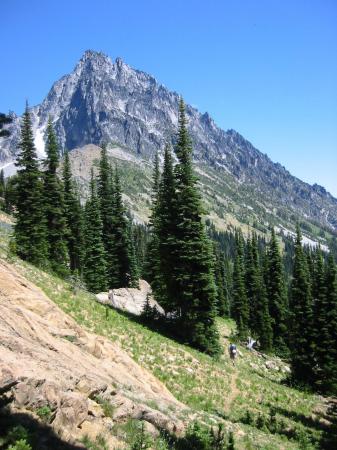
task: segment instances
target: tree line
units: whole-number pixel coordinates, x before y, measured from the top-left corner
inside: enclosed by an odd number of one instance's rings
[[[6,182],[0,173],[0,191],[5,194],[5,207],[15,210],[16,220],[14,232],[16,252],[22,258],[38,266],[46,267],[63,277],[71,274],[82,279],[90,291],[97,292],[109,289],[137,285],[140,275],[150,282],[155,297],[166,312],[165,323],[182,341],[212,355],[219,355],[221,346],[216,326],[216,316],[231,317],[236,321],[238,339],[245,340],[249,336],[258,340],[261,350],[278,354],[291,360],[295,379],[330,392],[337,392],[336,370],[337,290],[336,266],[332,254],[324,255],[320,249],[312,250],[302,247],[300,228],[295,243],[285,242],[286,250],[283,255],[273,229],[269,242],[253,233],[245,240],[238,229],[235,233],[217,231],[212,223],[203,220],[202,202],[192,164],[192,143],[188,133],[184,102],[181,100],[179,107],[178,134],[173,151],[166,145],[161,165],[157,154],[154,160],[152,206],[149,226],[133,224],[123,204],[121,186],[118,169],[111,167],[106,148],[102,147],[97,176],[92,169],[88,200],[83,207],[72,175],[68,152],[64,156],[61,168],[58,145],[51,120],[47,126],[46,158],[41,169],[35,150],[30,116],[28,106],[23,116],[17,176]]]
[[[62,170],[60,164],[58,144],[51,120],[48,123],[46,135],[46,156],[41,169],[34,145],[30,114],[27,106],[23,116],[20,143],[20,152],[16,162],[18,169],[15,179],[15,217],[14,236],[16,252],[21,258],[41,267],[47,268],[63,277],[72,274],[83,279],[88,289],[93,292],[105,291],[109,288],[116,288],[137,285],[138,276],[133,245],[131,225],[123,203],[120,182],[117,168],[112,168],[108,161],[106,148],[103,147],[97,177],[91,171],[90,194],[83,208],[81,204],[77,188],[72,177],[69,155],[65,153]]]

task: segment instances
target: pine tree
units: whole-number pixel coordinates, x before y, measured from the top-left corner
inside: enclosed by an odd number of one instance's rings
[[[249,308],[246,290],[245,281],[244,251],[244,241],[241,233],[238,233],[236,237],[236,252],[234,261],[233,278],[232,303],[231,308],[231,317],[235,320],[237,327],[237,332],[239,337],[245,339],[247,338],[249,326]]]
[[[159,187],[157,207],[155,208],[154,232],[158,247],[159,266],[158,261],[154,261],[155,277],[153,281],[154,293],[159,302],[166,312],[172,312],[177,311],[178,307],[177,298],[178,286],[175,273],[176,267],[177,248],[176,239],[176,207],[176,181],[174,175],[173,162],[170,148],[166,145],[164,153],[164,157],[163,170]]]
[[[330,253],[326,263],[324,280],[326,288],[326,300],[324,304],[324,314],[320,313],[320,320],[322,326],[319,338],[322,341],[316,342],[315,351],[317,356],[320,371],[318,374],[318,384],[321,390],[333,395],[337,395],[337,348],[336,344],[337,340],[337,269],[332,254]]]
[[[50,118],[47,127],[47,138],[46,149],[47,157],[45,161],[44,184],[44,205],[47,224],[47,232],[50,266],[56,273],[63,276],[67,274],[69,261],[66,236],[67,236],[66,221],[64,213],[64,209],[63,186],[57,174],[57,170],[59,165],[59,155],[57,141]]]
[[[85,256],[83,272],[86,285],[89,290],[95,293],[102,291],[106,291],[107,287],[107,281],[106,258],[103,241],[103,227],[100,215],[100,208],[94,176],[91,170],[90,197],[87,201],[85,208]]]
[[[215,324],[216,306],[216,294],[212,264],[211,247],[207,238],[202,218],[201,198],[196,185],[196,179],[193,173],[192,162],[192,148],[190,138],[188,134],[184,103],[181,99],[179,109],[179,127],[178,138],[175,150],[178,161],[175,171],[177,194],[176,208],[177,222],[176,247],[179,251],[176,260],[177,264],[174,273],[178,287],[176,294],[178,302],[178,312],[180,320],[179,330],[187,341],[198,348],[211,354],[219,353],[219,344],[218,335]]]
[[[48,246],[46,236],[46,223],[44,213],[42,190],[42,178],[34,145],[30,114],[27,104],[23,117],[21,131],[21,138],[19,146],[21,150],[16,162],[18,169],[17,181],[16,216],[16,220],[14,234],[18,256],[39,266],[43,266],[47,264],[48,250]]]
[[[269,312],[269,308],[264,281],[259,261],[258,249],[257,244],[257,239],[255,234],[253,234],[252,239],[247,241],[246,276],[246,288],[250,314],[249,323],[253,336],[258,338],[262,350],[269,351],[272,346],[272,333],[271,320]]]
[[[217,245],[214,245],[215,268],[214,272],[215,276],[215,280],[217,291],[217,312],[220,317],[228,317],[229,313],[228,296],[226,284],[226,275],[225,262],[224,255]]]
[[[152,181],[152,195],[151,212],[149,222],[150,239],[149,240],[146,253],[145,276],[151,285],[154,292],[156,289],[158,297],[158,289],[161,285],[162,282],[157,280],[160,276],[159,242],[158,238],[157,215],[159,196],[160,179],[159,158],[158,153],[155,153]]]
[[[5,191],[5,181],[4,172],[2,168],[0,171],[0,197],[4,197]]]
[[[134,269],[132,266],[132,248],[130,238],[129,226],[122,198],[121,188],[119,176],[117,168],[116,167],[113,177],[113,209],[112,230],[113,248],[112,253],[116,262],[115,270],[117,277],[117,284],[109,287],[117,288],[130,286],[135,283],[135,279],[137,275],[133,273]]]
[[[287,296],[285,286],[283,267],[281,256],[274,229],[272,229],[271,239],[267,251],[265,269],[265,278],[267,294],[269,305],[269,309],[272,323],[273,337],[273,346],[276,352],[281,356],[285,356],[288,354],[289,350],[287,346],[287,319],[288,313]]]
[[[84,220],[82,208],[77,190],[76,189],[72,177],[70,162],[68,152],[66,152],[64,156],[62,179],[63,177],[64,197],[64,211],[67,231],[66,238],[70,262],[70,270],[74,273],[81,274],[84,255]]]
[[[107,262],[108,284],[109,288],[117,288],[122,287],[120,279],[118,256],[116,253],[116,235],[114,232],[114,205],[115,199],[114,182],[111,167],[108,160],[106,145],[102,145],[101,156],[99,165],[98,188],[98,192],[100,207],[100,211],[103,227],[103,241],[105,250],[107,257]]]
[[[294,378],[302,382],[310,384],[313,382],[314,376],[313,372],[314,368],[313,343],[312,329],[313,321],[312,301],[309,274],[307,262],[301,243],[302,239],[300,228],[297,226],[297,235],[295,245],[295,254],[293,272],[293,277],[291,287],[291,334],[290,339],[291,351],[291,359]]]

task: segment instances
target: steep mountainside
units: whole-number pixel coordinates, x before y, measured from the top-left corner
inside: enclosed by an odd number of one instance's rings
[[[113,63],[110,58],[101,53],[87,51],[80,60],[72,73],[63,77],[55,83],[42,104],[32,108],[36,146],[41,156],[44,151],[44,133],[48,117],[52,117],[61,146],[69,150],[89,144],[98,144],[104,141],[108,143],[122,145],[146,160],[150,159],[157,150],[162,151],[166,141],[174,143],[177,121],[179,94],[170,91],[149,75],[134,69],[126,64],[119,58]],[[217,126],[208,113],[202,114],[194,108],[187,106],[187,115],[194,146],[194,157],[196,161],[217,172],[220,178],[226,179],[229,174],[238,191],[247,186],[250,192],[250,198],[259,200],[274,216],[293,221],[292,214],[315,222],[337,231],[337,201],[323,188],[317,185],[311,186],[294,177],[282,166],[274,163],[234,130],[224,131]],[[0,161],[9,173],[16,153],[20,118],[13,115],[14,120],[11,126],[12,137],[0,139]]]

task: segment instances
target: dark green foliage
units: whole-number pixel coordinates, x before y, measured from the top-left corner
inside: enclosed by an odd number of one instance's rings
[[[176,182],[174,177],[172,156],[169,147],[165,147],[163,171],[159,188],[157,207],[153,209],[154,254],[153,267],[154,276],[152,285],[155,295],[159,302],[167,312],[171,312],[176,311],[178,307],[177,298],[178,287],[176,277],[176,261],[178,252],[176,238],[176,216]]]
[[[134,286],[137,282],[137,269],[135,265],[135,256],[131,241],[129,220],[128,220],[122,199],[121,189],[119,175],[116,167],[113,177],[113,205],[112,232],[112,240],[113,244],[112,255],[108,255],[109,259],[112,256],[115,263],[116,285],[108,286],[112,288],[117,288],[129,286]]]
[[[233,277],[232,303],[231,308],[231,316],[236,322],[237,328],[238,337],[246,339],[248,334],[249,322],[249,308],[245,284],[244,248],[244,241],[241,233],[238,233],[236,239],[236,253],[234,262]]]
[[[103,240],[106,256],[107,265],[108,285],[109,288],[116,288],[121,287],[119,270],[118,257],[116,253],[116,247],[114,229],[114,182],[112,176],[112,171],[108,159],[106,146],[102,145],[101,156],[99,164],[98,189],[98,193],[100,205],[100,212],[103,228]]]
[[[181,99],[179,111],[179,130],[177,143],[175,147],[178,163],[175,168],[176,190],[176,207],[174,211],[176,215],[174,223],[175,229],[174,244],[176,248],[175,258],[176,262],[173,272],[177,286],[176,294],[177,302],[177,313],[180,323],[179,328],[183,338],[198,348],[211,354],[219,352],[218,334],[215,326],[216,304],[216,294],[212,264],[211,249],[210,243],[207,238],[204,225],[202,221],[202,210],[200,194],[197,188],[192,166],[192,150],[190,138],[187,130],[184,104]]]
[[[174,447],[177,450],[221,450],[234,449],[234,440],[232,434],[229,435],[228,439],[223,430],[222,426],[220,425],[215,429],[202,426],[197,423],[193,423],[187,430],[185,436],[182,438],[178,439]]]
[[[45,163],[43,194],[44,198],[44,207],[47,225],[48,255],[51,269],[63,277],[68,273],[69,261],[67,242],[66,238],[68,233],[66,226],[65,209],[62,183],[57,174],[57,170],[59,165],[59,155],[57,142],[51,121],[49,118],[47,129],[47,137],[46,150],[47,156]]]
[[[313,318],[312,301],[307,260],[302,247],[301,241],[302,239],[299,227],[297,227],[297,236],[295,246],[295,254],[293,274],[293,278],[291,288],[291,302],[290,306],[291,312],[290,333],[290,338],[291,360],[294,378],[305,383],[312,384],[314,377],[313,332]]]
[[[22,258],[38,266],[45,266],[48,258],[48,247],[46,233],[46,224],[43,203],[43,191],[42,176],[39,170],[38,161],[34,145],[30,115],[27,104],[23,117],[21,131],[20,152],[16,164],[19,168],[17,177],[16,202],[16,220],[14,233],[18,255]]]
[[[158,275],[160,272],[159,243],[157,221],[157,213],[159,197],[160,180],[159,159],[158,153],[155,154],[152,182],[152,195],[151,214],[149,220],[149,225],[150,237],[147,245],[145,269],[144,276],[156,292],[159,301],[159,289],[161,286],[162,281],[158,279]]]
[[[90,195],[85,207],[85,258],[83,272],[86,285],[89,290],[96,293],[102,291],[106,291],[107,287],[107,281],[106,258],[103,241],[103,228],[100,213],[100,207],[96,189],[96,183],[95,183],[92,170],[91,178]]]
[[[273,333],[273,347],[277,353],[285,357],[289,351],[286,343],[287,329],[287,318],[288,308],[287,295],[285,286],[283,265],[279,248],[274,229],[272,229],[271,239],[267,249],[265,265],[265,278],[268,302],[269,302],[269,309]]]
[[[217,245],[214,245],[215,267],[214,272],[217,291],[217,312],[219,316],[224,317],[229,317],[228,289],[227,282],[227,278],[224,255]]]
[[[18,175],[13,175],[5,180],[4,204],[4,208],[5,212],[9,214],[13,214],[18,200]]]
[[[4,197],[5,191],[5,180],[4,173],[3,169],[1,169],[0,174],[0,197]]]
[[[257,240],[255,235],[253,234],[252,239],[247,241],[246,260],[246,267],[245,276],[247,297],[249,308],[249,327],[253,336],[259,339],[260,348],[265,351],[271,350],[272,344],[272,329],[268,303],[264,281],[261,271],[257,245]]]
[[[315,353],[318,366],[316,375],[318,388],[326,392],[336,395],[337,391],[337,348],[336,344],[337,340],[337,270],[331,253],[328,257],[323,277],[321,271],[322,264],[320,252],[318,252],[318,259],[317,276],[319,281],[318,285],[316,279],[316,289],[321,284],[320,292],[316,292],[315,311]],[[323,297],[322,291],[325,295]]]
[[[64,204],[64,212],[67,232],[66,237],[70,263],[70,270],[73,272],[81,273],[84,255],[84,222],[83,211],[80,202],[79,196],[73,182],[68,152],[66,152],[64,156],[63,169]]]

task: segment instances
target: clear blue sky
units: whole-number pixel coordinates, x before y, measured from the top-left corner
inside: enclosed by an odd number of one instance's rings
[[[337,0],[118,0],[44,0],[12,0],[0,2],[1,28],[0,111],[12,110],[21,113],[26,97],[32,105],[42,101],[54,81],[71,70],[86,49],[100,50],[114,58],[118,56],[132,66],[150,73],[169,88],[178,92],[202,112],[208,111],[222,129],[234,128],[252,142],[257,148],[285,166],[295,175],[308,182],[321,184],[337,197]]]

